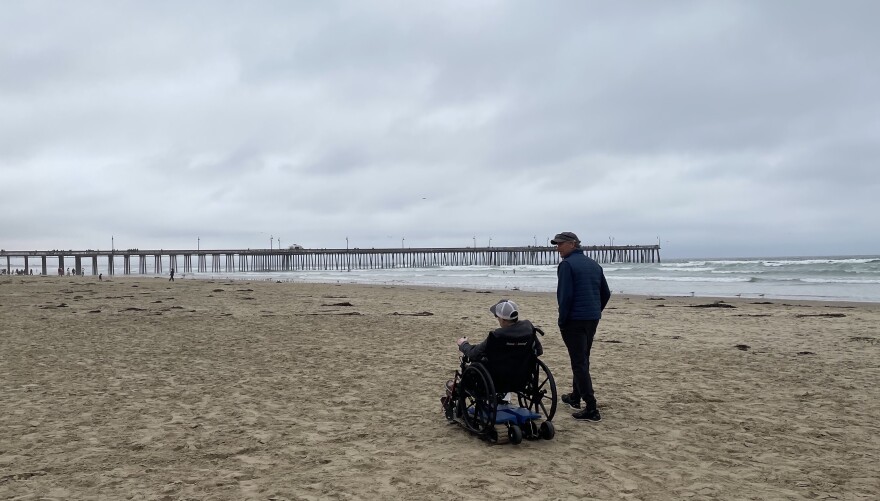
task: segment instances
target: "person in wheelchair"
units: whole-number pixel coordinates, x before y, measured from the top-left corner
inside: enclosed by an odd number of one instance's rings
[[[543,348],[535,333],[537,328],[528,320],[519,320],[519,307],[515,302],[503,299],[488,309],[495,317],[499,324],[499,328],[492,330],[484,341],[473,346],[469,342],[468,337],[464,336],[457,339],[456,344],[464,357],[463,362],[467,363],[471,361],[487,362],[487,352],[491,346],[508,345],[516,347],[532,346],[534,354],[538,356],[543,355]],[[453,380],[447,380],[447,397],[451,396]],[[515,370],[522,364],[514,363],[512,366],[508,365],[508,369]],[[495,365],[501,365],[504,361],[499,359]]]
[[[496,424],[507,425],[510,442],[517,443],[523,438],[552,438],[554,433],[551,421],[556,408],[556,388],[549,370],[538,358],[544,351],[537,336],[544,333],[528,320],[521,319],[518,304],[505,298],[488,308],[497,319],[499,327],[491,331],[484,341],[471,345],[467,337],[461,337],[456,342],[462,355],[460,368],[454,380],[447,381],[445,398],[440,398],[448,421],[457,421],[470,431],[492,441],[497,440]]]
[[[488,309],[496,318],[499,324],[499,328],[491,331],[486,339],[477,345],[471,345],[466,337],[459,338],[456,343],[464,356],[473,361],[483,360],[490,342],[494,341],[493,338],[506,344],[513,343],[517,344],[534,342],[535,354],[539,356],[544,353],[540,342],[535,335],[535,328],[529,320],[519,319],[519,307],[514,301],[503,299]]]

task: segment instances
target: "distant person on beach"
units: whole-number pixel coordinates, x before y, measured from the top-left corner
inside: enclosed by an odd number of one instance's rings
[[[174,280],[174,270],[172,267],[170,270],[170,276],[169,281],[173,282]]]
[[[563,232],[556,235],[551,241],[563,259],[558,266],[557,298],[559,310],[558,324],[569,355],[573,375],[572,392],[561,396],[562,401],[578,411],[571,414],[576,420],[600,421],[601,417],[594,394],[590,372],[590,356],[591,348],[601,315],[610,298],[611,293],[602,268],[596,261],[584,254],[578,236],[571,232]],[[581,400],[586,404],[581,410]]]

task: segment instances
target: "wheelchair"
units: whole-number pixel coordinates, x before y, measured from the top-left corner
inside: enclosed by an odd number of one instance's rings
[[[470,432],[491,443],[497,443],[506,439],[506,443],[519,444],[524,438],[531,440],[541,439],[550,440],[556,435],[552,422],[557,406],[557,389],[551,371],[535,352],[535,343],[509,343],[490,337],[484,358],[475,362],[462,355],[460,367],[451,383],[447,382],[446,397],[441,399],[447,421],[457,423]],[[535,328],[535,340],[537,335],[545,335],[541,329]],[[509,401],[504,399],[508,394],[515,395],[516,405],[512,396]]]

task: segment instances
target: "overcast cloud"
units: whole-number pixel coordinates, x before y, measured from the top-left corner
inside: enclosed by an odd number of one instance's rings
[[[254,248],[295,244],[313,247],[376,247],[483,246],[542,245],[558,231],[575,231],[588,244],[654,244],[660,239],[664,257],[880,254],[880,93],[880,3],[872,1],[476,1],[444,2],[352,1],[156,2],[29,1],[4,2],[0,22],[0,245],[5,250],[88,249],[129,248]]]

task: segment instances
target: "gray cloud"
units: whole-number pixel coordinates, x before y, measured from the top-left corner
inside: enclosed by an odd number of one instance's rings
[[[0,22],[0,176],[2,180],[0,248],[105,248],[111,234],[125,247],[192,247],[197,237],[214,247],[262,247],[270,235],[314,247],[355,246],[428,246],[493,245],[541,244],[558,231],[575,230],[589,243],[662,243],[667,256],[867,254],[878,251],[876,158],[880,147],[878,41],[873,24],[880,11],[875,2],[645,2],[610,4],[603,2],[255,2],[220,6],[214,2],[34,2],[7,4]]]

